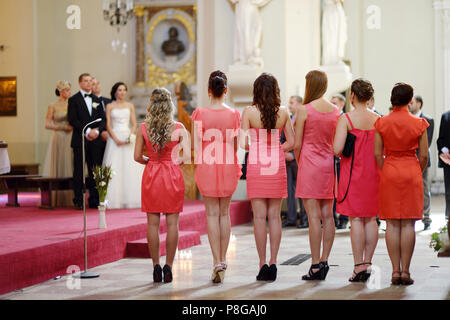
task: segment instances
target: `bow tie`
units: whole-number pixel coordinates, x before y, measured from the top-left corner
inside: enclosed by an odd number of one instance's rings
[[[87,97],[91,97],[92,99],[93,95],[92,93],[90,94],[84,94],[85,99]]]

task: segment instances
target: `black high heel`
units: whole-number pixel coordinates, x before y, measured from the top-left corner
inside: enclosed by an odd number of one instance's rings
[[[275,281],[277,277],[277,268],[275,264],[272,264],[269,268],[268,281]]]
[[[323,276],[323,279],[321,280],[325,280],[326,277],[329,270],[330,269],[327,261],[323,261],[323,262],[318,263],[322,265],[324,269],[323,274],[324,272]]]
[[[318,264],[311,265],[311,266],[307,275],[303,275],[302,278],[302,280],[324,280],[324,266],[320,263]],[[315,269],[319,269],[318,271],[314,272],[312,270]]]
[[[167,283],[172,282],[173,278],[171,270],[171,269],[167,264],[163,267],[164,277],[164,282]]]
[[[153,274],[153,281],[156,282],[162,282],[162,269],[160,265],[158,264],[154,267]]]
[[[264,281],[268,280],[268,278],[270,270],[268,265],[266,264],[264,264],[261,268],[257,276],[256,275],[256,279],[260,281]]]
[[[358,273],[355,272],[355,268],[352,273],[356,275],[352,278],[348,280],[351,282],[364,282],[369,278],[366,278],[367,271],[365,270]],[[365,263],[362,263],[354,265],[354,267],[359,267],[357,266],[365,265]]]
[[[366,281],[370,278],[371,274],[371,271],[367,270],[366,269],[366,274],[364,276],[364,281]],[[372,265],[372,264],[371,262],[367,262],[363,264]]]

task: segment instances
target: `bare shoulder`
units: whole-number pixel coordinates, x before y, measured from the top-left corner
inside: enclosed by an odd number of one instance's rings
[[[303,104],[297,107],[297,118],[306,118],[307,116],[307,110],[306,105],[303,105]]]

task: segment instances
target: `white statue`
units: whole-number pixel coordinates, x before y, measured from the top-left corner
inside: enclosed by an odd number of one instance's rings
[[[342,63],[345,53],[345,47],[347,40],[347,25],[345,13],[343,7],[343,0],[324,0],[323,16],[322,21],[322,65],[334,65]]]
[[[260,43],[262,32],[262,21],[259,8],[264,6],[272,0],[230,0],[232,4],[236,4],[235,13],[235,29],[234,52],[234,63],[263,67],[263,61],[261,57]]]

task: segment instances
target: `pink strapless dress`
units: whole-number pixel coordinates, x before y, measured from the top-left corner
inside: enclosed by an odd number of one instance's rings
[[[311,104],[305,105],[307,112],[307,118],[304,125],[303,140],[298,166],[298,171],[296,191],[295,197],[309,199],[334,199],[333,191],[334,175],[334,154],[332,149],[336,127],[339,115],[339,111],[337,107],[332,111],[327,113],[323,113],[316,110]]]
[[[250,134],[251,142],[247,164],[247,199],[260,198],[287,198],[287,177],[284,153],[281,146],[280,139],[282,128],[272,130],[273,133],[268,134],[266,129],[250,128]]]
[[[145,142],[145,144],[149,159],[142,176],[142,189],[141,193],[142,205],[141,211],[151,213],[178,213],[182,211],[183,207],[185,188],[183,175],[180,165],[173,162],[171,156],[173,148],[177,146],[179,142],[178,140],[169,142],[159,154],[154,152],[151,142],[148,140],[145,122],[141,127]],[[181,129],[181,124],[177,122],[176,129]]]

